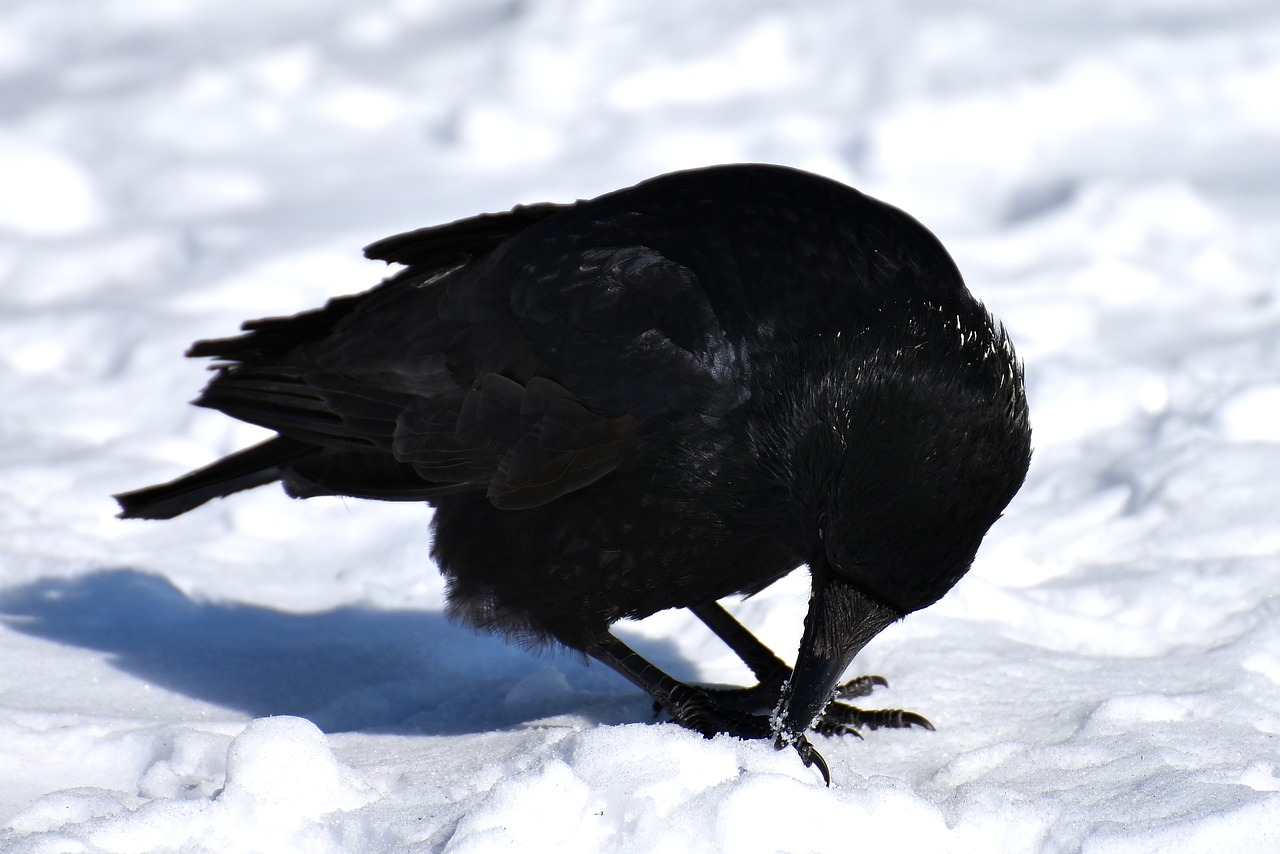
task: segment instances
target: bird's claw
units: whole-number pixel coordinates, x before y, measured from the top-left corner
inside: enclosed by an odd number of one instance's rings
[[[710,694],[700,689],[692,689],[677,697],[673,697],[664,707],[676,722],[709,738],[722,733],[745,739],[758,739],[767,737],[770,733],[768,719],[761,715],[726,707],[717,702]]]
[[[826,786],[830,788],[831,782],[829,769],[823,757],[812,745],[804,735],[799,735],[791,739],[791,745],[796,750],[805,766],[810,767],[816,766],[823,778]]]
[[[919,727],[933,732],[936,728],[924,717],[916,713],[899,709],[865,710],[840,702],[831,702],[813,729],[824,736],[847,735],[855,735],[861,738],[860,729],[901,728]]]

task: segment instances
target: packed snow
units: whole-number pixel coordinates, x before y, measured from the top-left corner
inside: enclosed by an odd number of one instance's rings
[[[7,852],[690,851],[1171,852],[1280,850],[1280,65],[1280,11],[1271,0],[865,2],[472,0],[6,0],[0,11],[0,680],[0,848]],[[831,789],[791,752],[725,737],[708,740],[654,718],[650,700],[609,670],[564,653],[527,651],[449,624],[429,552],[428,507],[344,500],[291,501],[273,487],[242,494],[166,523],[117,521],[110,494],[168,479],[262,437],[258,430],[186,405],[205,379],[205,366],[180,356],[193,339],[231,334],[242,319],[297,311],[375,284],[386,270],[359,257],[362,245],[392,233],[524,202],[588,197],[673,169],[730,161],[774,161],[826,174],[909,210],[944,239],[976,294],[1006,323],[1024,359],[1037,447],[1027,484],[988,537],[970,574],[941,602],[882,633],[853,665],[891,681],[867,703],[924,713],[938,731],[882,731],[818,744],[832,769]],[[682,679],[746,683],[748,671],[688,614],[671,611],[619,629],[628,642]],[[793,655],[807,600],[803,569],[760,596],[727,605],[777,651]]]

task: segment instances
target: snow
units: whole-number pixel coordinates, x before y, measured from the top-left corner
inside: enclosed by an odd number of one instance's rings
[[[8,0],[0,16],[0,592],[0,849],[16,852],[561,851],[1262,851],[1280,847],[1280,493],[1280,16],[1267,0],[1096,2],[780,2],[525,3],[508,0],[190,0]],[[1025,361],[1037,450],[1027,484],[987,539],[972,572],[941,602],[882,633],[854,665],[890,679],[873,704],[918,710],[939,728],[821,741],[833,788],[790,752],[654,723],[650,701],[618,677],[566,653],[526,651],[448,624],[422,507],[338,500],[291,501],[272,488],[243,494],[167,523],[119,522],[109,494],[167,479],[259,438],[258,430],[188,406],[206,372],[180,354],[193,339],[229,334],[243,318],[293,312],[377,283],[384,269],[360,259],[360,246],[391,233],[523,202],[589,197],[667,170],[737,160],[781,162],[830,175],[908,209],[944,238],[976,294],[1006,323]],[[748,672],[686,613],[666,613],[619,629],[629,643],[680,678],[744,683]],[[784,655],[794,651],[805,609],[804,572],[731,609]]]

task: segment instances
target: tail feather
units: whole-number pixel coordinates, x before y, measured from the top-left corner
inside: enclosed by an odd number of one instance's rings
[[[170,482],[116,495],[122,518],[171,519],[212,499],[279,480],[294,497],[339,494],[403,501],[418,500],[474,487],[477,468],[489,460],[478,448],[457,444],[454,423],[436,424],[454,414],[451,406],[462,394],[449,370],[448,340],[461,329],[446,326],[440,348],[435,353],[418,351],[402,365],[407,372],[390,383],[364,368],[361,354],[375,343],[379,330],[343,334],[344,325],[399,304],[406,289],[421,295],[402,304],[429,318],[444,289],[416,290],[489,252],[514,235],[569,206],[536,204],[389,237],[367,247],[365,256],[409,267],[366,293],[334,298],[320,308],[289,317],[274,317],[245,322],[242,335],[195,342],[186,355],[217,359],[217,374],[194,403],[285,434],[239,452]],[[459,459],[440,481],[427,480],[410,464],[397,457],[393,444],[400,419],[407,414],[419,416],[420,429],[442,428],[441,447],[423,449]],[[351,376],[315,363],[314,351],[342,363],[347,347],[353,349]],[[395,341],[374,347],[377,359],[389,358],[396,372]]]
[[[277,437],[236,453],[170,482],[116,495],[116,499],[122,510],[118,518],[169,519],[182,514],[212,499],[278,480],[283,476],[281,465],[315,450],[313,445],[283,437]]]

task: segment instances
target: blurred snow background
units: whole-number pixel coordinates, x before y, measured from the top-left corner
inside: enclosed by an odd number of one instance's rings
[[[1047,0],[573,3],[568,0],[7,0],[0,9],[0,728],[0,842],[5,851],[671,851],[1265,851],[1280,847],[1280,9],[1271,0]],[[616,676],[570,656],[537,656],[447,624],[422,508],[336,500],[294,503],[272,488],[241,495],[169,523],[118,522],[109,494],[166,479],[258,438],[254,429],[183,405],[202,384],[205,366],[180,358],[192,339],[229,334],[245,318],[297,311],[376,283],[384,269],[359,258],[362,245],[394,232],[525,202],[589,197],[671,169],[742,160],[784,163],[839,178],[910,211],[943,237],[976,294],[1007,323],[1026,361],[1037,449],[1028,484],[989,537],[973,571],[944,601],[883,633],[855,665],[892,681],[876,702],[923,712],[939,732],[880,732],[820,746],[834,773],[831,790],[788,752],[653,724],[649,701]],[[622,630],[645,653],[684,678],[742,682],[746,671],[688,617],[671,612]],[[802,572],[734,610],[784,655],[794,649],[805,605]]]

